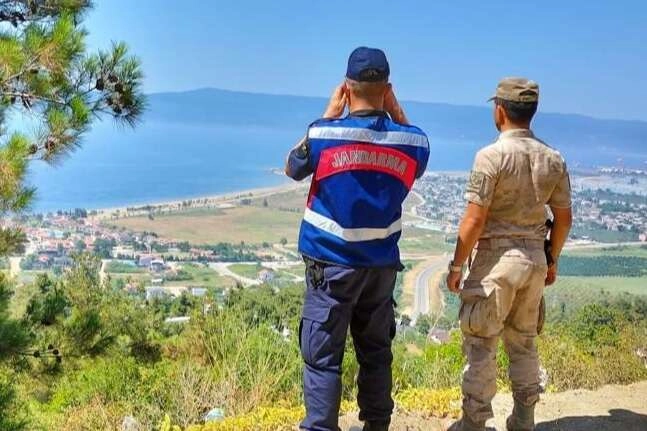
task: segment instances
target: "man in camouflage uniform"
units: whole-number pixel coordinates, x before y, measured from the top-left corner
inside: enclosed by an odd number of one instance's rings
[[[514,409],[507,422],[508,431],[534,430],[534,407],[539,398],[540,388],[539,365],[535,341],[538,331],[539,310],[544,288],[556,280],[558,259],[571,225],[571,191],[568,171],[561,154],[536,138],[529,127],[538,105],[539,90],[537,83],[521,78],[506,78],[499,83],[494,98],[494,120],[500,134],[497,140],[477,153],[465,194],[468,205],[460,227],[454,259],[450,264],[447,286],[461,297],[460,323],[464,338],[464,352],[468,361],[463,378],[463,418],[449,428],[453,431],[480,431],[485,429],[485,422],[493,416],[491,401],[496,391],[496,353],[498,341],[501,335],[510,361],[509,373],[514,399]],[[545,222],[547,204],[551,209],[555,220],[550,235],[552,262],[548,267],[543,241],[548,233]],[[476,245],[476,254],[461,289],[462,269]]]

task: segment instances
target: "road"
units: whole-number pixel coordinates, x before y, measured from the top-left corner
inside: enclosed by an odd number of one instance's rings
[[[445,270],[448,261],[448,257],[439,257],[429,261],[427,267],[420,271],[415,281],[414,303],[412,317],[414,320],[421,314],[428,314],[431,310],[432,296],[437,305],[439,300],[442,301],[442,294],[436,285],[432,285],[432,279],[440,272]]]

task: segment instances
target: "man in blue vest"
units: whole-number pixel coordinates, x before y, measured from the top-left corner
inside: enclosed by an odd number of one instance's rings
[[[307,414],[300,428],[306,430],[337,431],[341,392],[342,361],[347,332],[350,327],[359,366],[357,399],[365,431],[387,430],[394,405],[391,395],[392,384],[391,367],[392,360],[391,345],[395,330],[393,294],[397,272],[402,269],[398,246],[402,225],[402,204],[416,179],[425,172],[429,154],[429,144],[425,132],[409,124],[388,80],[390,69],[385,55],[381,50],[361,47],[350,53],[345,82],[335,89],[323,117],[310,125],[306,136],[288,155],[286,174],[297,181],[312,175],[312,182],[299,238],[299,249],[306,263],[306,293],[300,328],[300,345],[304,363],[304,395]],[[343,117],[347,105],[350,113]]]

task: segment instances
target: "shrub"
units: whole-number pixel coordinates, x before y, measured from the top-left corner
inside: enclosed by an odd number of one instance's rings
[[[0,430],[7,431],[21,431],[27,427],[27,421],[23,411],[23,407],[16,398],[16,392],[12,380],[12,373],[4,369],[0,369]]]

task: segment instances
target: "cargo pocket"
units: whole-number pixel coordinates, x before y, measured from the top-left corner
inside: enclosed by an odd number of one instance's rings
[[[492,314],[492,302],[493,297],[487,297],[474,296],[465,298],[462,302],[459,314],[460,326],[462,331],[467,334],[475,336],[487,336],[486,333],[494,316]]]
[[[329,326],[332,304],[322,296],[322,292],[318,290],[308,289],[304,305],[300,327],[300,334],[299,338],[302,356],[305,362],[311,365],[315,366],[320,359],[330,350],[332,342],[329,332],[330,330]]]

